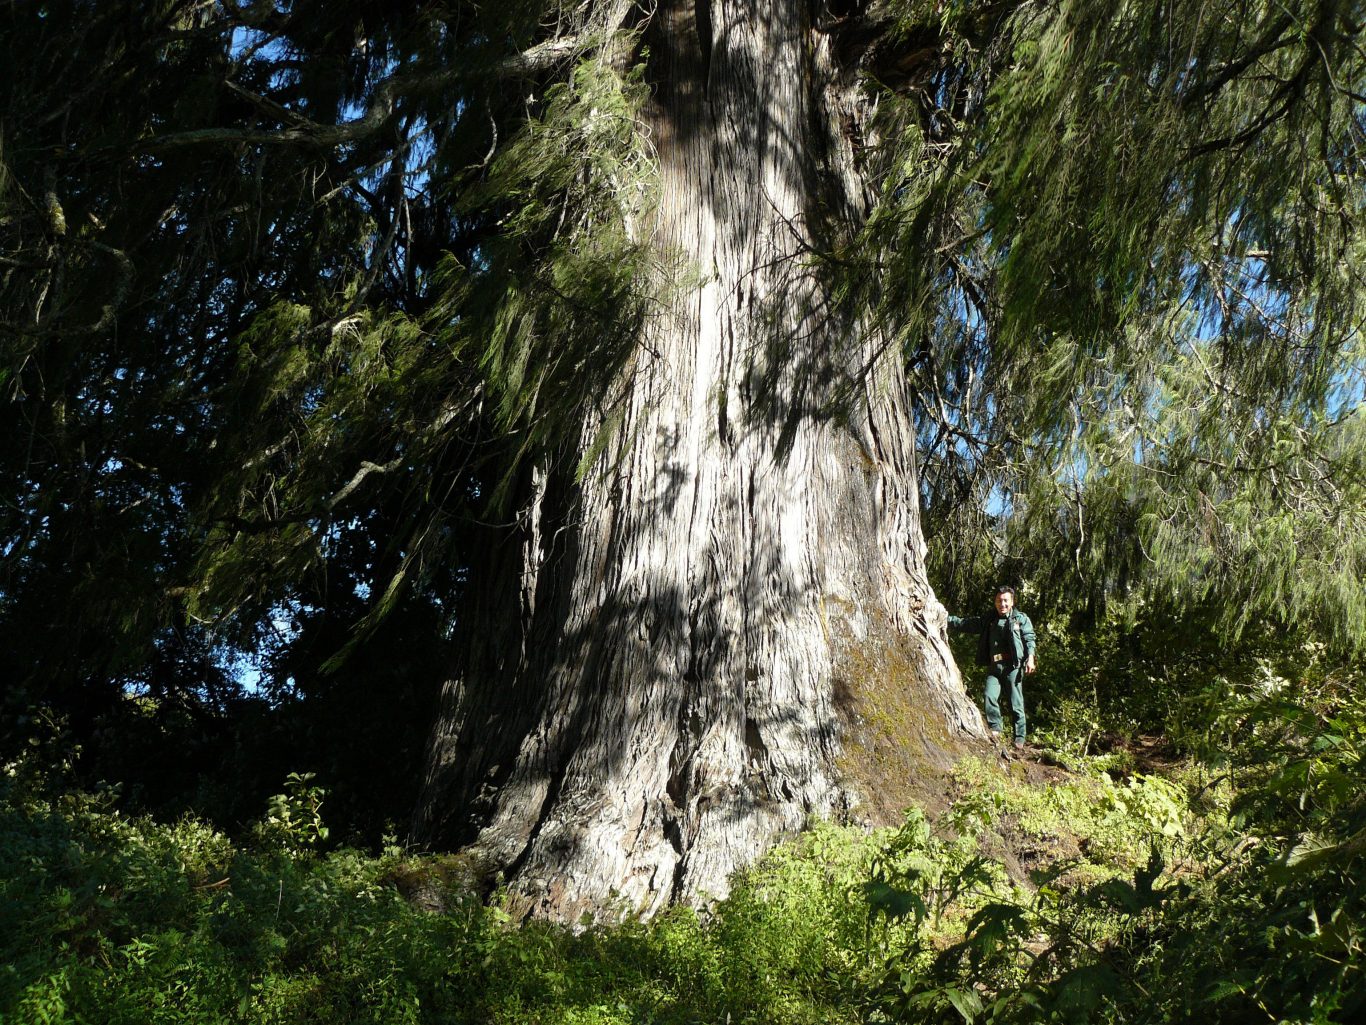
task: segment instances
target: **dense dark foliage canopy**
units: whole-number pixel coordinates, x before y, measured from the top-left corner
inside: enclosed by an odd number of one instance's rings
[[[9,671],[0,735],[8,752],[56,722],[84,751],[88,777],[139,780],[147,804],[213,801],[225,817],[244,816],[290,767],[321,770],[364,832],[406,812],[425,724],[459,621],[469,525],[516,521],[504,484],[576,422],[629,356],[634,327],[667,276],[649,261],[627,217],[650,188],[650,148],[639,127],[638,29],[651,5],[400,1],[22,0],[0,12],[0,378],[10,426],[0,439],[0,643]],[[1366,641],[1362,312],[1364,10],[1346,0],[951,2],[832,3],[825,19],[881,107],[864,159],[873,202],[859,231],[813,257],[834,302],[873,319],[904,352],[918,391],[928,539],[946,600],[961,604],[997,574],[1036,584],[1039,603],[1094,624],[1108,609],[1210,622],[1222,635],[1293,627],[1350,650]],[[231,757],[242,786],[208,796],[165,784],[168,755],[211,776]],[[366,774],[350,760],[381,749],[388,771]]]
[[[1363,475],[1362,224],[1363,64],[1360,4],[1060,3],[950,6],[945,15],[955,50],[934,76],[890,111],[899,145],[862,250],[879,254],[875,302],[904,340],[924,405],[921,421],[931,545],[950,594],[989,571],[1036,582],[1047,604],[1083,603],[1089,622],[1107,606],[1152,602],[1148,615],[1206,615],[1230,636],[1252,623],[1308,628],[1353,648],[1361,645],[1363,536],[1359,526]]]

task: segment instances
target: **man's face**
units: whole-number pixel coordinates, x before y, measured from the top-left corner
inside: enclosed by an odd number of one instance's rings
[[[1006,615],[1013,609],[1014,601],[1013,593],[1007,592],[996,594],[995,601],[995,605],[998,612],[1002,616]]]

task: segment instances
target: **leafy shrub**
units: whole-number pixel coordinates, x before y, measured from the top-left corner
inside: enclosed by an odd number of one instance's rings
[[[577,933],[535,922],[517,927],[499,907],[472,899],[457,857],[408,857],[393,844],[379,857],[324,846],[323,795],[305,775],[292,777],[244,845],[189,817],[167,824],[120,814],[113,794],[59,794],[18,769],[0,777],[0,1021],[9,1022],[273,1022],[612,1025],[718,1022],[790,1025],[849,1022],[1238,1022],[1260,1018],[1319,1023],[1356,1021],[1364,1009],[1360,959],[1366,913],[1364,892],[1366,715],[1353,677],[1339,677],[1304,688],[1230,687],[1205,731],[1211,745],[1234,737],[1218,770],[1195,767],[1176,779],[1132,772],[1118,780],[1095,758],[1050,786],[1036,786],[986,763],[965,762],[955,774],[955,801],[935,824],[913,808],[900,828],[870,832],[818,823],[733,880],[730,896],[699,911],[674,907],[647,924],[593,925]]]
[[[1227,752],[1239,795],[1224,817],[1220,803],[1192,830],[1185,792],[1169,781],[1136,775],[1121,786],[1102,776],[1092,823],[1071,819],[1090,838],[1088,857],[1102,838],[1141,831],[1150,842],[1147,859],[1128,876],[1113,875],[1078,886],[1057,886],[1065,864],[1057,864],[1024,899],[1000,897],[979,907],[955,941],[922,970],[913,961],[891,985],[901,997],[892,1021],[931,1022],[956,1014],[967,1022],[1107,1022],[1157,1023],[1273,1021],[1344,1024],[1360,1020],[1366,1006],[1360,952],[1365,941],[1366,791],[1362,780],[1366,738],[1366,709],[1356,695],[1356,681],[1342,680],[1297,692],[1276,688],[1249,689],[1225,703],[1210,724],[1212,735],[1239,736],[1241,743]],[[1068,787],[1053,787],[1038,796],[1066,808]],[[1005,790],[1001,808],[1029,813]],[[1109,854],[1117,859],[1124,844],[1115,842]]]

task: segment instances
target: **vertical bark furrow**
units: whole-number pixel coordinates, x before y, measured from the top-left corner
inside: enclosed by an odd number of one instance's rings
[[[418,825],[429,837],[465,841],[493,867],[512,867],[511,889],[524,910],[574,920],[583,912],[649,913],[676,897],[724,894],[728,876],[813,815],[847,815],[877,783],[872,759],[859,754],[870,742],[905,752],[908,766],[983,730],[944,647],[942,613],[925,581],[908,401],[896,358],[856,323],[831,314],[808,262],[814,205],[844,207],[852,220],[862,199],[847,138],[830,120],[847,116],[856,94],[815,84],[836,80],[825,43],[810,32],[810,5],[799,0],[662,0],[647,30],[655,92],[649,115],[660,166],[655,237],[664,265],[682,259],[700,282],[645,328],[640,359],[617,387],[628,389],[629,411],[615,446],[579,486],[565,485],[561,469],[531,488],[516,613],[511,622],[472,622],[469,655],[447,694]],[[889,700],[903,720],[895,737],[871,736],[869,724]],[[500,668],[491,652],[511,636],[521,656]],[[461,832],[445,806],[474,810]],[[486,611],[494,618],[511,603],[492,597]],[[563,534],[567,541],[551,554],[543,538]],[[928,714],[946,725],[937,733],[922,726]]]

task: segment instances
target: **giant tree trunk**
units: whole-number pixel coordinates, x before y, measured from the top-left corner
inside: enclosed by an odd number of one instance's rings
[[[847,130],[859,117],[855,89],[836,66],[804,0],[691,3],[662,0],[647,31],[654,96],[649,117],[661,175],[654,237],[665,261],[681,253],[694,277],[644,329],[637,357],[617,385],[627,414],[610,447],[580,484],[559,468],[530,475],[528,511],[514,535],[492,543],[463,625],[468,654],[445,694],[415,832],[430,842],[467,845],[488,868],[501,870],[522,910],[575,921],[582,913],[650,913],[672,899],[724,894],[728,876],[812,816],[882,818],[969,738],[984,736],[980,715],[965,693],[943,638],[943,613],[925,579],[910,417],[899,353],[830,308],[804,254],[820,216],[856,217],[864,199]]]

